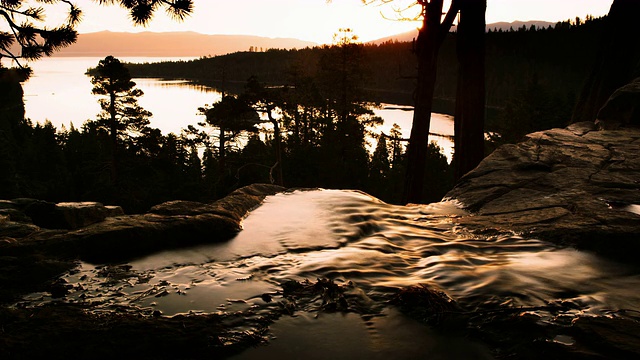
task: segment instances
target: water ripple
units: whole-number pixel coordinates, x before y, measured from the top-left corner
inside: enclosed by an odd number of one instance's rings
[[[262,304],[261,294],[278,292],[280,282],[328,277],[352,282],[370,297],[389,297],[399,288],[419,284],[427,284],[440,288],[462,304],[474,308],[506,303],[515,306],[537,306],[561,301],[576,304],[583,312],[596,314],[617,309],[640,310],[640,272],[635,268],[603,259],[589,253],[558,247],[540,240],[524,238],[508,233],[484,237],[470,234],[452,223],[452,218],[465,214],[454,202],[444,202],[422,206],[392,206],[358,191],[319,190],[315,191],[297,191],[270,196],[243,221],[243,230],[229,242],[155,254],[129,263],[130,275],[108,280],[100,265],[85,264],[64,279],[75,287],[69,298],[78,302],[89,301],[101,306],[124,304],[160,309],[168,315],[193,311],[205,312],[234,311]],[[28,300],[39,303],[49,301],[48,294],[33,294]]]

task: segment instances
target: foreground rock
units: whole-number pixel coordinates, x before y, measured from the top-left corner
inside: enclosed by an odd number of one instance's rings
[[[155,206],[146,214],[106,216],[107,212],[114,209],[105,209],[106,212],[92,211],[101,208],[93,203],[78,203],[54,205],[54,209],[63,209],[58,212],[65,215],[69,223],[75,224],[72,230],[61,230],[56,225],[49,228],[39,227],[33,224],[15,222],[6,219],[0,230],[0,246],[5,254],[21,254],[35,251],[68,258],[79,258],[87,261],[100,262],[110,262],[125,261],[133,257],[144,255],[155,251],[207,242],[221,241],[233,237],[241,228],[241,220],[251,210],[260,204],[264,197],[284,190],[282,187],[262,184],[255,184],[237,190],[220,200],[209,204],[187,201],[172,201]],[[73,216],[83,211],[97,216]],[[82,219],[90,219],[90,225],[82,227]]]
[[[639,128],[619,128],[615,130],[597,130],[593,123],[578,123],[563,129],[553,129],[530,134],[521,143],[504,145],[486,158],[476,169],[464,176],[456,187],[445,196],[460,201],[473,215],[456,219],[460,224],[477,231],[505,230],[542,238],[562,244],[595,251],[623,259],[635,259],[640,248],[640,216],[637,208],[640,203],[640,135]]]

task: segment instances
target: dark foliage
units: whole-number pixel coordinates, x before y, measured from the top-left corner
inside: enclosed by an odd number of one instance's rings
[[[367,149],[367,142],[380,119],[373,116],[362,90],[366,69],[361,67],[362,46],[348,42],[326,53],[318,73],[300,73],[293,67],[290,72],[293,86],[267,87],[255,77],[250,78],[240,95],[226,95],[220,102],[199,109],[205,121],[197,126],[191,126],[180,134],[163,135],[159,130],[148,126],[148,112],[137,105],[136,99],[140,94],[125,68],[114,58],[103,59],[93,74],[94,92],[104,95],[102,112],[96,120],[86,122],[81,128],[55,129],[50,123],[33,125],[24,115],[21,86],[8,70],[0,88],[3,93],[0,126],[4,140],[0,149],[3,153],[0,198],[30,197],[51,201],[99,201],[108,205],[120,205],[129,213],[146,211],[157,203],[174,199],[208,201],[218,199],[239,187],[254,183],[275,183],[274,163],[282,166],[281,179],[285,186],[360,189],[389,202],[398,202],[405,158],[403,144],[394,139],[387,145],[383,138],[373,156]],[[438,201],[450,187],[447,159],[433,145],[430,149],[428,169],[432,186],[425,200]],[[398,130],[390,136],[399,136]]]
[[[500,143],[517,141],[529,131],[568,125],[577,97],[592,70],[606,18],[594,18],[589,16],[585,19],[566,20],[548,28],[523,27],[512,31],[489,31],[486,36],[486,131],[500,133]],[[332,47],[323,46],[296,50],[270,49],[264,52],[242,52],[188,61],[168,62],[149,64],[130,64],[129,68],[135,77],[185,78],[229,92],[241,93],[248,77],[255,76],[270,86],[300,86],[301,80],[316,73],[321,66],[321,59]],[[381,44],[363,44],[361,66],[369,75],[362,88],[368,101],[413,105],[413,91],[415,87],[417,65],[411,42],[389,42]],[[453,115],[458,72],[456,56],[455,33],[449,33],[439,51],[438,70],[434,92],[433,111]],[[551,117],[515,117],[511,109],[518,104],[528,104],[532,83],[539,95],[552,102],[537,101],[534,111],[543,115],[560,110]],[[309,91],[304,96],[312,96],[313,92]]]
[[[13,60],[17,65],[16,71],[20,73],[22,77],[27,78],[31,75],[31,69],[21,62],[37,60],[45,56],[50,56],[57,51],[74,43],[77,39],[76,27],[82,19],[82,9],[69,0],[39,0],[35,1],[13,0],[1,0],[0,5],[0,18],[4,25],[0,31],[0,60],[7,58]],[[192,12],[193,8],[192,0],[176,0],[172,1],[158,0],[97,0],[99,4],[111,5],[116,4],[129,11],[130,18],[137,25],[143,25],[153,18],[155,12],[163,8],[173,19],[182,20]],[[46,9],[39,4],[44,4],[61,7],[66,7],[67,19],[53,29],[42,24],[46,17]]]

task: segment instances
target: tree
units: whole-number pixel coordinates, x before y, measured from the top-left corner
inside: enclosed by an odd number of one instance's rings
[[[22,61],[38,60],[44,56],[50,56],[56,51],[72,44],[77,40],[76,26],[81,22],[82,12],[80,8],[68,0],[0,0],[0,16],[4,19],[5,25],[0,32],[0,61],[4,58],[12,59],[21,71],[24,78],[28,78],[31,73],[30,69],[22,64]],[[193,0],[95,0],[102,5],[109,5],[116,4],[128,10],[132,21],[138,25],[144,25],[152,18],[155,12],[162,8],[171,16],[178,20],[182,20],[192,12],[193,6]],[[36,4],[62,5],[68,7],[68,17],[62,24],[52,28],[45,26],[44,21],[46,14],[44,8]]]
[[[276,185],[284,186],[282,167],[282,146],[280,121],[274,117],[274,112],[282,101],[278,101],[281,96],[279,89],[268,88],[261,84],[255,76],[249,78],[245,88],[245,92],[244,96],[248,99],[257,111],[267,115],[268,120],[273,126],[274,138],[273,143],[275,158],[275,163],[271,170],[270,176]]]
[[[469,171],[475,168],[484,157],[484,127],[485,105],[485,22],[486,0],[458,0],[460,11],[460,18],[456,35],[457,39],[457,53],[459,69],[454,128],[454,142],[455,154],[454,167],[454,177],[456,181]]]
[[[209,107],[205,106],[198,109],[200,114],[206,115],[206,124],[218,129],[218,170],[221,177],[225,177],[225,159],[226,149],[229,142],[235,140],[244,132],[257,130],[254,126],[261,122],[257,113],[250,103],[243,98],[227,95],[218,102]]]
[[[408,159],[403,198],[403,203],[417,203],[422,202],[427,154],[429,145],[428,139],[436,78],[437,62],[439,50],[456,17],[459,7],[458,0],[453,0],[449,10],[443,19],[443,0],[417,0],[412,6],[418,6],[421,10],[418,18],[422,19],[422,26],[419,30],[414,50],[418,61],[418,71],[416,87],[414,95],[414,113],[411,133],[407,153]],[[385,3],[393,2],[395,0],[362,0],[366,5],[378,1]]]
[[[367,76],[364,66],[364,47],[350,29],[339,29],[338,33],[334,35],[334,44],[323,53],[320,59],[316,79],[322,97],[326,104],[324,118],[326,125],[322,139],[322,147],[324,176],[329,186],[338,187],[346,186],[352,188],[359,188],[365,183],[368,173],[368,155],[365,145],[365,135],[368,128],[381,124],[382,120],[374,115],[373,111],[369,109],[369,103],[364,100],[364,86]]]
[[[19,194],[18,187],[18,165],[21,152],[20,150],[27,137],[23,135],[30,126],[26,125],[24,116],[25,112],[23,98],[23,91],[15,72],[0,68],[0,169],[0,197],[7,198],[14,197]]]
[[[368,190],[371,194],[380,198],[385,195],[384,193],[389,191],[387,181],[388,183],[390,169],[389,152],[386,140],[386,135],[381,133],[378,137],[378,142],[370,160],[368,177],[369,183]]]
[[[132,81],[128,70],[118,59],[108,55],[105,59],[101,60],[95,70],[96,75],[92,75],[91,82],[94,86],[92,90],[93,94],[105,96],[99,100],[102,110],[97,119],[98,128],[108,132],[111,140],[112,168],[112,179],[115,183],[117,177],[117,155],[119,148],[119,143],[128,139],[135,133],[142,134],[149,124],[149,118],[152,114],[139,106],[137,100],[144,93],[139,89],[135,88],[136,83]]]
[[[592,72],[583,88],[573,113],[571,122],[587,121],[591,122],[595,121],[599,110],[616,89],[628,83],[635,77],[640,76],[640,48],[639,44],[640,30],[637,19],[640,14],[640,1],[634,0],[614,0],[605,21],[605,26]]]

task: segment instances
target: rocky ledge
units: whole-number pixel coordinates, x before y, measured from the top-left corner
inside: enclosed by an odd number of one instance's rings
[[[277,185],[255,184],[237,190],[220,200],[210,203],[177,200],[156,205],[144,214],[124,215],[119,207],[106,207],[99,203],[69,203],[55,204],[29,199],[3,200],[0,204],[0,251],[5,256],[40,253],[71,259],[79,258],[87,261],[104,262],[125,261],[132,257],[144,255],[159,250],[208,242],[222,241],[232,238],[241,228],[241,221],[246,214],[261,203],[266,196],[285,190]]]
[[[447,194],[445,198],[458,200],[472,215],[455,219],[458,223],[474,231],[513,231],[529,237],[536,237],[554,242],[600,253],[620,259],[635,259],[640,248],[640,178],[640,128],[626,127],[613,130],[598,129],[594,123],[576,123],[564,129],[553,129],[529,134],[521,143],[504,145],[483,160],[476,169],[465,175],[453,190]]]

